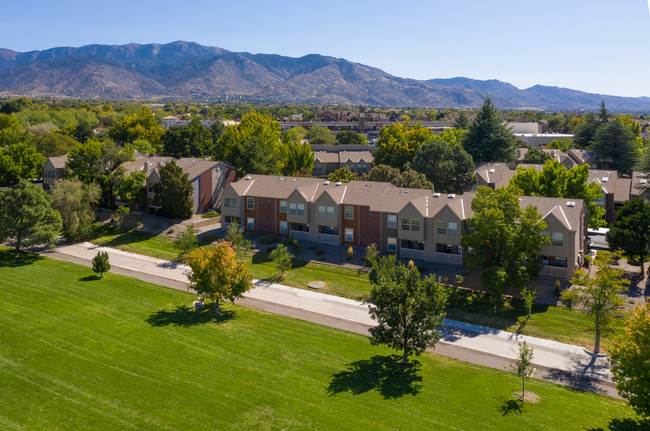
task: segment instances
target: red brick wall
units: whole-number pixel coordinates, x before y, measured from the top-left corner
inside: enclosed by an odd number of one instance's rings
[[[359,246],[364,247],[374,242],[379,248],[381,245],[381,213],[377,212],[371,212],[367,206],[358,206],[359,214]]]
[[[234,168],[226,166],[225,169],[224,173],[226,180],[225,178],[224,191],[228,186],[229,184],[235,180],[236,176],[236,172]]]
[[[199,182],[200,186],[199,195],[199,204],[198,208],[199,212],[204,212],[209,210],[212,206],[212,170],[208,170],[201,175]]]
[[[268,234],[275,235],[276,222],[275,218],[276,212],[276,204],[275,199],[257,197],[257,231],[262,234]]]

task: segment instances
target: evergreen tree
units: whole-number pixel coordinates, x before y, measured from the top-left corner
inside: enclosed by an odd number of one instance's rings
[[[464,148],[471,156],[475,163],[492,162],[506,162],[515,160],[515,156],[516,140],[504,123],[501,114],[496,108],[490,98],[487,98],[477,114],[465,137],[463,144]]]
[[[636,165],[638,156],[636,140],[631,131],[618,119],[604,123],[599,127],[595,134],[590,148],[594,155],[597,161],[599,169],[607,169],[616,170],[625,175],[630,176],[635,165]]]
[[[191,216],[193,212],[193,202],[191,197],[193,189],[187,173],[184,173],[181,167],[177,166],[173,160],[159,168],[160,182],[154,184],[155,199],[161,204],[165,216],[169,218],[187,218]]]
[[[92,268],[95,273],[99,273],[100,279],[103,278],[103,273],[108,272],[110,269],[109,257],[107,252],[100,252],[92,259]]]
[[[650,244],[650,205],[646,204],[642,198],[633,198],[625,203],[616,213],[615,220],[605,237],[611,250],[620,250],[628,259],[632,259],[640,263],[640,268],[641,276],[644,277],[644,263],[648,255]]]

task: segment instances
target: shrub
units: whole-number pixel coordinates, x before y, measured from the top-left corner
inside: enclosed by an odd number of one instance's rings
[[[192,225],[187,225],[185,230],[180,232],[177,238],[174,242],[174,246],[179,252],[178,256],[178,260],[183,261],[186,254],[197,248],[198,244],[197,235],[196,237],[197,231]]]
[[[346,257],[347,261],[351,261],[353,259],[354,251],[353,247],[351,246],[349,246],[347,250],[347,255]]]
[[[213,233],[206,233],[208,234],[204,234],[201,238],[201,240],[203,243],[207,243],[209,244],[214,242],[218,240],[219,239],[218,235],[217,235]]]
[[[270,254],[271,253],[276,250],[276,246],[270,246],[265,248],[266,252]]]
[[[414,260],[409,260],[408,264],[407,265],[408,268],[413,268],[415,265],[413,261]]]
[[[168,235],[169,233],[169,235],[173,234],[175,230],[174,228],[170,228],[167,232]]]
[[[155,216],[162,217],[163,213],[163,212],[162,208],[156,208],[155,211]]]
[[[417,268],[418,270],[421,274],[426,273],[428,268],[424,265],[418,265]]]
[[[277,242],[277,238],[275,236],[267,234],[266,234],[262,236],[259,241],[260,244],[273,244]]]
[[[283,237],[281,243],[284,245],[288,247],[294,245],[294,239],[290,237]]]
[[[560,297],[562,292],[561,287],[561,282],[559,279],[555,281],[555,288],[554,292],[557,297]]]
[[[323,248],[318,248],[315,252],[316,255],[319,256],[323,256],[325,254],[325,250],[321,249]]]
[[[203,218],[214,218],[220,216],[220,213],[214,210],[211,210],[201,216]]]
[[[370,243],[366,248],[364,256],[362,260],[364,265],[368,267],[373,267],[377,260],[379,255],[379,251],[375,243]]]
[[[136,219],[135,223],[136,227],[140,228],[141,226],[142,228],[143,224],[141,220],[142,219]]]

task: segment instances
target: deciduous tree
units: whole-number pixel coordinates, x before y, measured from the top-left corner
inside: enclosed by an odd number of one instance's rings
[[[20,180],[16,187],[0,192],[0,243],[7,241],[15,250],[16,257],[18,257],[21,247],[43,244],[53,245],[62,226],[60,214],[51,206],[51,197],[42,189],[24,180]]]
[[[524,342],[519,343],[519,350],[517,358],[512,363],[511,367],[517,376],[522,378],[522,400],[525,400],[525,378],[531,376],[534,370],[532,366],[533,352],[533,348],[527,345],[526,341],[522,341]]]
[[[162,146],[164,155],[171,156],[176,158],[187,157],[204,157],[209,154],[213,153],[213,138],[210,130],[203,126],[199,117],[194,117],[187,126],[181,127],[171,127],[166,129],[163,133],[160,139]]]
[[[219,312],[219,301],[225,299],[232,301],[237,298],[242,298],[244,293],[252,287],[252,277],[249,273],[246,262],[235,260],[236,254],[229,242],[224,241],[213,247],[203,247],[195,250],[186,255],[185,262],[192,269],[187,275],[190,282],[189,288],[194,289],[199,294],[215,299],[215,313]]]
[[[37,152],[35,148],[25,143],[18,143],[10,145],[6,148],[0,148],[0,185],[10,185],[18,183],[21,179],[30,180],[36,179],[42,177],[42,167],[46,160],[44,156]]]
[[[428,276],[421,280],[418,269],[414,267],[409,268],[400,263],[396,263],[395,256],[387,256],[379,259],[376,265],[376,280],[372,285],[369,302],[369,315],[377,322],[377,326],[370,329],[372,344],[385,344],[394,349],[403,350],[403,364],[408,364],[408,356],[412,352],[418,355],[428,347],[433,346],[439,339],[438,328],[443,322],[447,298],[447,292],[444,286],[438,282],[434,276]]]
[[[328,180],[334,182],[341,182],[346,183],[358,179],[357,174],[352,172],[348,167],[344,167],[336,170],[328,175]]]
[[[282,174],[283,175],[289,176],[299,172],[311,174],[315,158],[314,154],[311,150],[310,145],[297,142],[290,142],[282,145],[281,149],[283,161]]]
[[[161,149],[160,142],[161,136],[163,132],[162,127],[158,123],[150,108],[146,107],[142,107],[139,112],[128,115],[117,121],[112,125],[108,131],[108,136],[112,139],[121,144],[130,144],[139,139],[149,142],[158,153]]]
[[[650,418],[650,304],[646,303],[644,306],[636,305],[634,314],[627,324],[625,338],[619,339],[610,350],[610,358],[612,365],[612,378],[616,384],[617,391],[622,397],[626,398],[637,414]]]
[[[178,233],[176,240],[174,242],[174,247],[178,250],[179,254],[177,255],[178,260],[183,261],[186,255],[192,251],[197,248],[198,244],[197,231],[192,225],[187,225],[185,229]]]
[[[332,145],[336,145],[336,138],[327,128],[316,125],[313,125],[306,133],[305,137],[311,144]]]
[[[292,265],[292,261],[293,255],[288,251],[287,247],[283,244],[278,244],[274,250],[270,254],[270,258],[274,263],[277,269],[276,278],[281,279],[283,275],[286,271],[291,269]]]
[[[339,145],[363,145],[367,144],[367,138],[363,135],[350,131],[342,131],[336,134],[336,140]]]
[[[563,292],[561,300],[569,299],[572,304],[580,304],[588,314],[594,317],[595,331],[595,342],[594,353],[600,353],[600,343],[601,331],[611,323],[611,319],[621,313],[620,307],[626,303],[620,294],[626,291],[630,281],[624,278],[623,271],[612,267],[614,260],[618,258],[621,254],[600,251],[593,261],[596,271],[593,275],[583,269],[576,271],[575,276],[571,281],[575,286]]]
[[[95,221],[95,215],[92,206],[97,204],[101,193],[98,185],[93,183],[86,185],[76,179],[59,179],[54,185],[52,189],[52,207],[60,213],[62,221],[62,236],[68,242],[76,242],[86,238],[92,233],[92,226]]]
[[[548,238],[541,233],[547,227],[536,207],[530,205],[522,211],[519,202],[519,197],[516,192],[507,188],[493,189],[481,186],[471,204],[474,216],[467,220],[467,228],[461,238],[461,246],[470,248],[465,258],[470,269],[480,269],[482,286],[499,298],[511,288],[520,288],[537,277],[542,267],[542,262],[538,256],[541,246],[548,242]]]
[[[412,125],[407,121],[403,123],[394,123],[387,127],[382,127],[379,132],[379,138],[377,142],[377,149],[373,154],[375,164],[384,164],[401,170],[405,169],[407,163],[412,160],[420,146],[434,138],[433,132],[419,123]]]

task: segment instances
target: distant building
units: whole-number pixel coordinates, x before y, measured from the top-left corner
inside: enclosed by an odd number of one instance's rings
[[[55,182],[59,179],[63,177],[63,174],[68,157],[67,155],[57,157],[51,157],[47,159],[44,165],[43,170],[43,190],[51,190]]]

